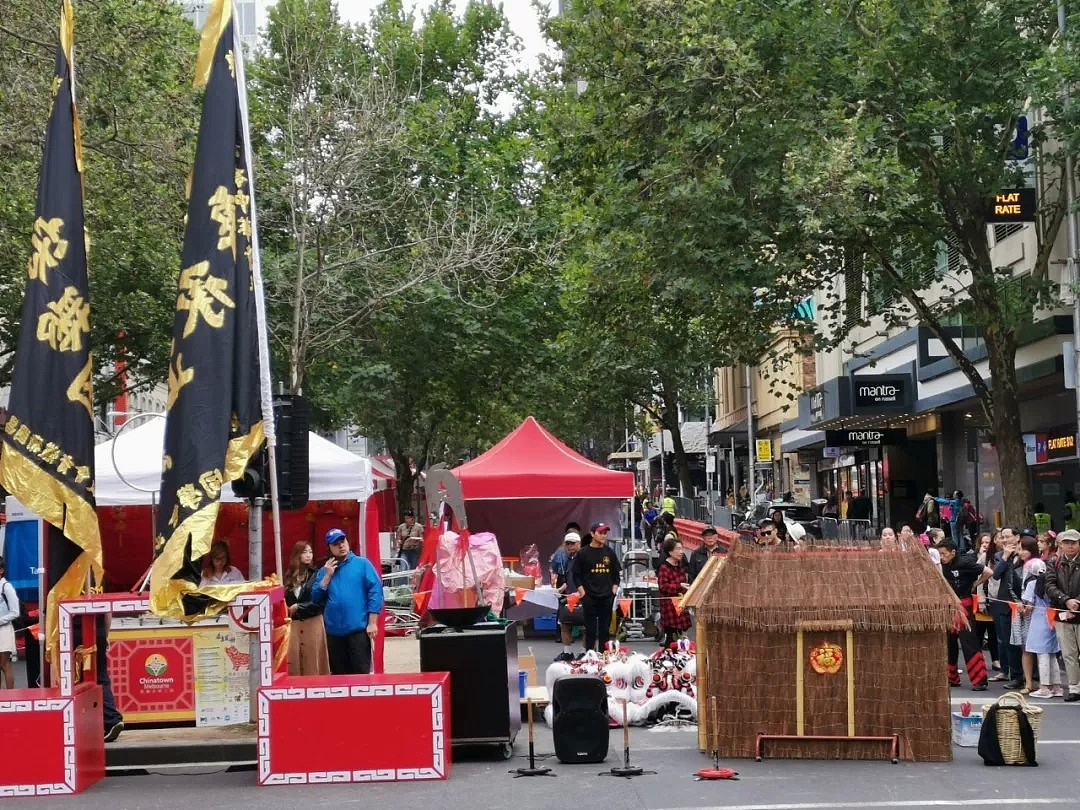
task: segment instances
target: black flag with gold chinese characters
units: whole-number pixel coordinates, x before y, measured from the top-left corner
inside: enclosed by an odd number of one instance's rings
[[[0,464],[0,485],[50,525],[47,535],[47,574],[46,647],[55,665],[58,637],[58,600],[78,596],[83,591],[92,570],[100,583],[102,575],[102,552],[94,495],[94,447],[90,313],[87,261],[88,248],[84,228],[81,144],[73,94],[71,69],[74,31],[72,4],[64,0],[60,22],[60,39],[52,88],[52,109],[46,134],[24,300]]]
[[[247,463],[263,442],[255,295],[252,271],[250,173],[246,157],[236,67],[241,54],[235,53],[232,0],[215,0],[203,31],[195,82],[206,89],[190,187],[185,235],[178,283],[171,358],[168,373],[168,399],[160,506],[155,529],[155,555],[151,579],[151,608],[155,614],[191,621],[220,612],[237,594],[252,586],[241,584],[200,586],[202,556],[208,553],[213,539],[222,486],[241,476]]]

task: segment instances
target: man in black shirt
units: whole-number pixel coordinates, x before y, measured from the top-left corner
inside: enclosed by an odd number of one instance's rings
[[[960,648],[962,648],[966,663],[966,667],[972,686],[972,691],[984,691],[987,687],[987,672],[985,660],[978,638],[971,628],[974,618],[974,605],[973,594],[977,587],[991,577],[993,571],[977,561],[974,555],[959,555],[955,541],[945,540],[938,544],[942,573],[946,581],[960,600],[966,612],[967,624],[956,632],[948,633],[948,675],[950,686],[960,686],[961,682],[957,666]]]
[[[591,542],[574,556],[572,573],[582,605],[585,623],[585,649],[603,651],[610,637],[610,627],[615,595],[618,591],[620,580],[620,564],[615,554],[607,544],[608,525],[596,522],[590,529]]]

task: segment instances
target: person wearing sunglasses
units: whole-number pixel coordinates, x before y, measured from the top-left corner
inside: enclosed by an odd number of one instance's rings
[[[781,545],[781,539],[774,521],[770,518],[765,518],[760,521],[758,525],[758,532],[755,541],[759,546],[772,547],[777,547]]]

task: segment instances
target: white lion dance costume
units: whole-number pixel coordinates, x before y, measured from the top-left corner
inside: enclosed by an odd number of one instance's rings
[[[550,699],[555,682],[561,677],[580,674],[597,675],[607,683],[609,717],[614,722],[622,724],[622,702],[627,700],[627,720],[630,725],[642,725],[676,715],[697,720],[696,681],[696,651],[693,644],[683,639],[649,657],[633,652],[612,642],[603,655],[589,651],[581,659],[571,662],[556,662],[547,667],[546,686]],[[545,720],[550,726],[553,719],[553,706],[549,704],[545,711]]]

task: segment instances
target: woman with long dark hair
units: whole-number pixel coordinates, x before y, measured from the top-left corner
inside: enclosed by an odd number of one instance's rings
[[[285,589],[285,600],[291,620],[289,638],[288,665],[289,675],[330,675],[326,636],[322,615],[324,606],[315,604],[311,601],[311,589],[319,570],[313,565],[314,557],[311,545],[305,541],[298,541],[293,547],[283,581]]]

